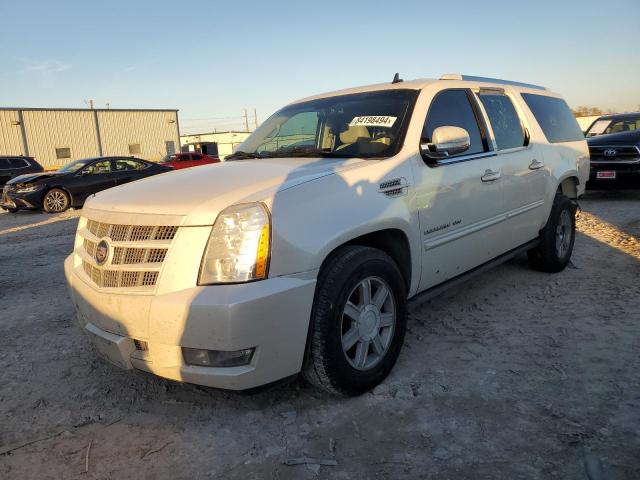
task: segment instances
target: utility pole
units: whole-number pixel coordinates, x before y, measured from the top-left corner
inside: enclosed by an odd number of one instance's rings
[[[248,118],[247,109],[244,109],[243,111],[243,115],[245,127],[245,131],[248,132],[249,132],[249,127]]]
[[[255,107],[254,110],[254,129],[257,129],[258,127],[258,122],[257,111]]]

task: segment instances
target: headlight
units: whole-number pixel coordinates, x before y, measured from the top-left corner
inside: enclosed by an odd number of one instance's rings
[[[16,184],[16,188],[15,192],[18,193],[28,193],[37,191],[43,188],[45,184],[28,184],[24,185],[21,184],[17,185]]]
[[[267,275],[270,252],[270,214],[262,203],[250,203],[231,206],[220,213],[214,223],[202,261],[198,284],[235,283],[264,279]]]

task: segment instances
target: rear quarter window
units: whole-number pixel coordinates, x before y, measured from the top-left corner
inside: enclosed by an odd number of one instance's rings
[[[584,136],[569,107],[563,99],[536,94],[522,93],[522,97],[536,119],[543,131],[547,139],[551,143],[557,143],[584,140]]]

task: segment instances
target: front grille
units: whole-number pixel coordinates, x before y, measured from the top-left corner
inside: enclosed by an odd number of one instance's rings
[[[159,275],[159,271],[136,271],[114,270],[103,269],[95,266],[84,259],[82,263],[85,274],[100,288],[122,288],[145,287],[155,286]]]
[[[116,242],[129,242],[155,240],[173,240],[178,229],[178,226],[148,226],[132,225],[110,224],[92,220],[88,220],[87,225],[87,229],[95,236],[99,238],[107,237]]]
[[[82,256],[82,269],[86,275],[98,288],[136,288],[146,290],[152,290],[156,285],[162,265],[166,257],[168,249],[178,230],[178,226],[158,226],[115,224],[101,222],[87,218],[86,229],[81,229],[78,233],[83,239],[80,249],[85,250]],[[95,259],[98,252],[98,244],[97,239],[107,239],[111,253],[103,266],[98,266]],[[131,269],[131,265],[139,265],[138,270]]]
[[[162,263],[167,253],[167,248],[148,248],[126,247],[115,247],[111,263],[115,265],[130,265],[146,263]],[[85,250],[89,256],[94,257],[96,253],[97,243],[85,238],[83,243]]]
[[[613,145],[609,146],[589,146],[590,156],[592,161],[603,162],[612,161],[614,162],[632,160],[640,158],[640,150],[637,146],[629,145]]]

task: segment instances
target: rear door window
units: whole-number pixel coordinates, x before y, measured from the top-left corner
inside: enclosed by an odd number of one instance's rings
[[[512,148],[523,147],[525,143],[525,132],[514,106],[509,97],[502,93],[488,93],[480,92],[479,97],[483,105],[490,123],[493,130],[498,150],[503,150]]]
[[[584,136],[576,120],[567,104],[563,99],[536,94],[522,93],[521,95],[536,119],[543,131],[547,139],[551,143],[557,143],[584,140]]]
[[[453,126],[462,128],[466,130],[470,137],[470,148],[460,155],[467,155],[481,153],[487,151],[475,113],[470,102],[468,91],[463,89],[453,89],[449,90],[445,90],[437,94],[430,106],[423,129],[422,136],[427,142],[431,142],[433,133],[436,128],[443,126]]]
[[[147,165],[143,163],[136,160],[128,159],[117,159],[115,162],[116,167],[116,171],[123,171],[140,170],[145,169]]]
[[[0,158],[0,170],[7,170],[11,168],[9,161],[9,159],[5,158]]]

